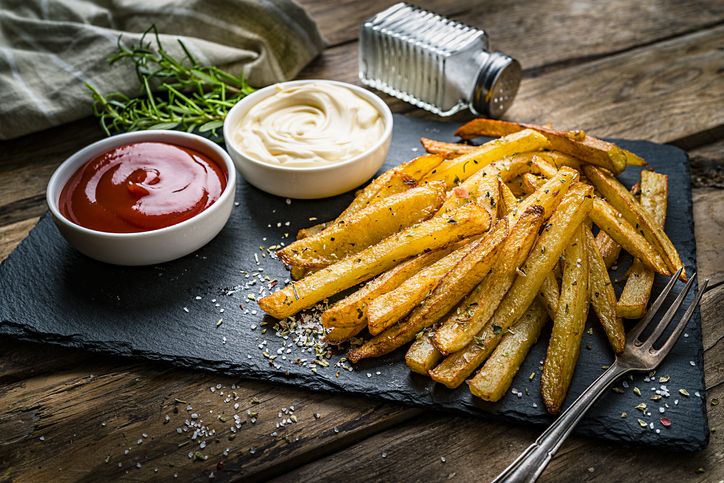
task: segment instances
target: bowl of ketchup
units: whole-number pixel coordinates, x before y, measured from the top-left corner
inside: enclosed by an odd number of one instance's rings
[[[176,131],[146,131],[116,135],[94,143],[76,153],[61,164],[50,179],[47,191],[47,201],[55,223],[68,242],[85,255],[104,262],[120,265],[148,265],[166,262],[187,255],[200,248],[216,236],[229,219],[234,203],[236,171],[229,155],[216,144],[200,136]]]

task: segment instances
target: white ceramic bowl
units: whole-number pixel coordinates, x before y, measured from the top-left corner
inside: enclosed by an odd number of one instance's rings
[[[98,141],[75,153],[60,165],[50,179],[47,190],[47,202],[57,227],[70,244],[89,257],[112,264],[135,266],[157,264],[182,257],[202,247],[217,235],[229,219],[234,203],[236,176],[234,164],[226,152],[216,144],[200,136],[181,132],[157,130],[121,134]],[[61,192],[68,180],[82,165],[100,155],[120,146],[140,142],[161,142],[194,149],[216,161],[227,172],[227,186],[217,201],[205,210],[193,217],[175,225],[150,231],[134,233],[109,233],[86,228],[69,220],[61,214],[58,205]]]
[[[341,82],[324,80],[301,80],[281,83],[264,88],[249,95],[237,103],[227,114],[223,128],[226,147],[237,168],[246,181],[266,192],[283,197],[302,199],[314,199],[334,196],[352,190],[370,179],[379,169],[385,161],[391,142],[393,119],[389,108],[382,99],[373,93],[355,85]],[[382,114],[385,127],[382,137],[364,153],[341,162],[325,166],[315,167],[292,167],[269,164],[246,156],[233,144],[233,129],[253,106],[276,92],[279,85],[288,86],[307,84],[326,84],[337,85],[349,89],[372,104]]]

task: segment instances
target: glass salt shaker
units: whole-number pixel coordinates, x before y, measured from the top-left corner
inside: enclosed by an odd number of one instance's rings
[[[500,52],[490,52],[488,37],[484,31],[449,19],[407,3],[398,3],[368,19],[361,26],[359,48],[359,76],[362,83],[441,116],[449,116],[467,108],[479,115],[499,117],[509,108],[517,92],[521,77],[521,66],[516,60]]]

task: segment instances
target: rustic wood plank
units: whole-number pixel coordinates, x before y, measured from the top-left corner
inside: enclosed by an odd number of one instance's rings
[[[724,129],[724,111],[718,107],[724,104],[724,84],[717,81],[720,70],[724,68],[724,56],[719,48],[724,37],[724,27],[717,27],[641,48],[630,50],[597,60],[525,77],[516,100],[505,118],[537,123],[551,123],[560,129],[583,129],[600,136],[615,136],[664,142],[674,142],[691,146],[708,138],[699,139],[695,138],[701,131],[713,131],[708,135],[721,137]],[[302,72],[302,78],[318,78],[334,66],[337,71],[335,79],[357,83],[356,46],[350,44],[326,50],[323,55]],[[396,111],[418,111],[399,101],[383,96]],[[686,116],[690,112],[696,112],[696,116]]]
[[[317,24],[329,47],[356,40],[361,23],[367,18],[397,2],[386,0],[369,0],[362,2],[355,0],[348,0],[334,1],[300,0],[299,4],[304,7]],[[421,7],[446,16],[457,16],[467,11],[479,4],[474,0],[465,0],[452,2],[448,0],[421,0],[413,3]]]
[[[700,277],[714,279],[724,277],[724,247],[721,242],[724,238],[724,190],[704,189],[696,189],[693,194],[695,229],[695,234],[697,242],[697,258]]]
[[[219,375],[177,370],[155,364],[130,364],[123,360],[95,357],[85,353],[20,343],[13,356],[8,354],[9,339],[5,338],[0,377],[4,383],[0,399],[0,480],[46,481],[58,473],[72,479],[87,477],[103,480],[125,477],[171,479],[174,473],[206,479],[220,461],[226,462],[226,475],[260,478],[273,475],[352,443],[418,414],[418,410],[356,397],[330,396],[285,386],[272,386],[262,382],[240,381]],[[186,422],[200,422],[215,434],[192,441],[193,428],[179,434],[176,429]],[[31,365],[36,373],[20,381],[8,383],[7,372],[17,375],[25,364]],[[293,406],[294,422],[278,429],[279,411]],[[198,451],[209,457],[205,460],[189,459],[188,453]],[[229,430],[235,423],[234,415],[238,415],[241,427],[235,434]],[[49,355],[47,364],[31,359]],[[19,350],[32,355],[20,362]],[[56,369],[48,374],[49,364],[57,365]],[[259,414],[252,424],[253,413]],[[206,440],[206,448],[199,447]]]
[[[37,217],[28,219],[4,226],[0,226],[0,261],[4,260],[28,234],[32,228],[36,225],[38,219]]]
[[[724,138],[717,142],[711,143],[689,151],[691,168],[691,176],[692,186],[696,188],[724,188]]]
[[[703,0],[690,0],[674,3],[664,0],[654,0],[633,3],[626,0],[616,0],[588,6],[562,0],[545,0],[536,2],[533,12],[529,2],[498,0],[481,3],[472,1],[421,0],[414,4],[488,31],[492,47],[516,57],[530,71],[582,62],[716,25],[724,19],[724,6],[720,3]],[[330,1],[303,0],[299,1],[317,22],[330,47],[356,40],[361,21],[396,2],[378,0],[359,2],[354,0]]]
[[[512,119],[544,123],[549,122],[562,129],[583,129],[601,136],[622,136],[659,142],[675,142],[709,129],[724,126],[724,111],[718,107],[724,104],[724,84],[717,79],[724,66],[724,56],[720,48],[724,33],[723,26],[680,37],[642,49],[638,49],[603,59],[563,69],[523,82],[517,99],[507,116]]]

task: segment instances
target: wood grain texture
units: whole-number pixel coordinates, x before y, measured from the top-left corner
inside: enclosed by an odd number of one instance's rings
[[[538,435],[539,430],[465,417],[453,417],[360,398],[335,396],[147,364],[136,364],[73,350],[17,342],[0,337],[0,480],[34,481],[51,480],[172,479],[207,481],[213,471],[217,482],[230,479],[259,480],[278,475],[281,481],[334,479],[403,481],[484,480],[495,475]],[[714,143],[692,151],[694,186],[713,186],[710,176],[724,164],[721,125],[724,86],[721,82],[724,3],[700,1],[595,2],[485,2],[430,0],[419,4],[489,29],[494,47],[520,58],[526,68],[524,84],[509,117],[522,121],[550,121],[562,128],[581,127],[595,134],[694,144]],[[572,438],[544,474],[544,481],[591,481],[651,480],[716,481],[724,478],[722,405],[708,407],[712,434],[709,449],[695,455],[662,454],[643,449]],[[53,169],[72,152],[102,136],[94,120],[89,119],[0,144],[0,259],[6,257],[44,210],[44,188]],[[724,256],[721,243],[724,226],[724,191],[708,188],[693,191],[700,275],[712,278],[714,288],[706,294],[702,308],[708,400],[724,399],[724,321],[721,310],[724,299]],[[360,20],[394,2],[371,2],[303,0],[331,46],[301,76],[357,81],[356,35]],[[187,452],[197,450],[188,433],[175,432],[194,413],[217,431],[202,452],[209,460],[189,460]],[[298,422],[276,429],[280,409],[294,405]],[[231,420],[218,420],[236,413],[244,422],[234,439],[229,440]],[[419,114],[398,101],[391,101],[393,108]],[[225,402],[232,383],[239,400]],[[255,425],[246,411],[259,412]],[[697,182],[697,163],[704,167]]]
[[[0,480],[49,481],[57,474],[70,479],[89,477],[100,480],[114,479],[128,475],[132,478],[155,477],[169,480],[176,473],[205,480],[221,460],[228,474],[259,479],[298,465],[299,461],[318,457],[341,445],[345,446],[417,414],[418,410],[351,397],[334,397],[287,387],[276,387],[257,382],[242,382],[217,375],[176,370],[150,364],[130,364],[120,360],[93,358],[83,359],[83,352],[61,350],[51,359],[56,368],[50,374],[42,370],[19,381],[5,383],[0,399]],[[23,359],[19,352],[31,351],[37,356],[46,350],[28,343],[13,343],[5,338],[0,342],[4,359]],[[188,427],[187,421],[201,424],[215,434],[192,439],[195,427],[179,434],[177,428]],[[281,410],[294,407],[293,412],[282,415],[286,419],[293,415],[296,421],[279,428]],[[5,364],[0,369],[0,380],[8,380],[7,372],[19,373]],[[235,423],[234,414],[239,416],[240,427],[235,434],[229,430]]]
[[[522,84],[517,99],[506,116],[512,119],[525,120],[536,123],[551,123],[559,129],[583,129],[599,136],[624,136],[628,138],[674,143],[704,131],[724,125],[724,111],[719,106],[724,105],[724,83],[719,79],[724,65],[724,52],[720,49],[724,38],[724,25],[591,62],[559,70],[528,80]]]

